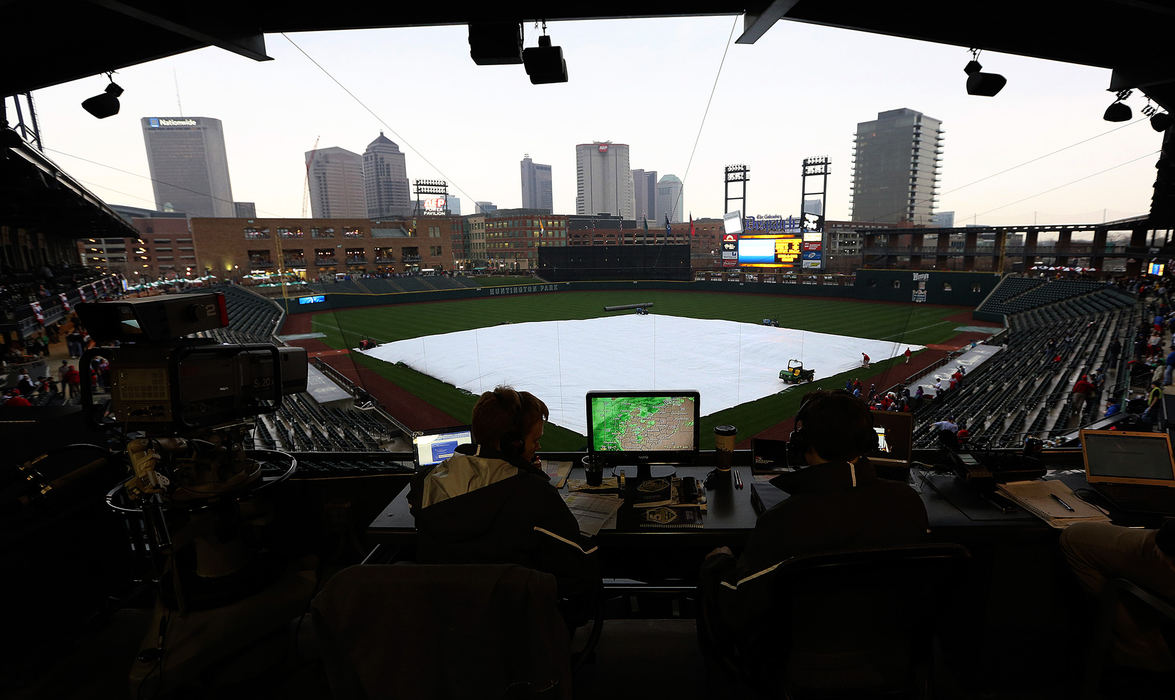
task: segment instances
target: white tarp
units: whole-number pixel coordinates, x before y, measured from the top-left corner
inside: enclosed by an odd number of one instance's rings
[[[653,314],[630,314],[591,319],[510,324],[391,342],[364,353],[387,362],[399,362],[477,395],[502,384],[533,393],[548,405],[551,422],[585,435],[586,431],[586,392],[593,390],[683,389],[700,391],[702,416],[778,392],[788,387],[777,376],[790,359],[799,359],[821,379],[861,366],[863,351],[877,362],[920,346],[728,321],[695,319]]]

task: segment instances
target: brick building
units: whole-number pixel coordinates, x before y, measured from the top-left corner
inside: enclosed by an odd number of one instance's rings
[[[181,213],[165,212],[115,205],[113,209],[123,216],[140,234],[138,238],[84,238],[77,241],[82,263],[90,267],[123,274],[131,285],[141,282],[189,276],[199,276],[204,268],[199,266],[193,238],[185,215]]]
[[[436,216],[389,221],[371,221],[364,219],[254,219],[194,218],[191,223],[201,269],[223,277],[239,278],[249,274],[272,274],[284,271],[312,281],[339,273],[386,273],[454,269],[455,243],[459,246],[465,234],[461,217]]]
[[[551,214],[545,210],[527,209],[500,209],[484,214],[485,260],[478,260],[475,254],[473,262],[476,267],[486,266],[492,269],[531,270],[537,267],[539,247],[563,247],[568,245],[568,216]],[[473,240],[477,242],[476,231]]]
[[[671,224],[668,236],[663,223],[657,225],[650,221],[646,232],[643,222],[624,220],[614,216],[568,216],[568,231],[567,246],[609,245],[636,245],[689,244],[691,267],[696,270],[717,269],[721,266],[720,254],[723,223],[721,219],[699,219],[694,221],[694,234],[691,238],[689,222]]]

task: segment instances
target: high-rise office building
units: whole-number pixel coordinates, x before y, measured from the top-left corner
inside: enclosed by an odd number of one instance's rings
[[[457,216],[461,216],[461,198],[447,194],[446,199],[446,207],[451,215]]]
[[[657,187],[657,212],[659,216],[658,221],[663,221],[667,214],[671,223],[680,223],[684,221],[684,205],[683,184],[681,180],[674,175],[668,174],[659,180]]]
[[[635,207],[632,172],[629,166],[629,146],[625,144],[614,144],[610,142],[595,142],[576,145],[577,171],[576,213],[582,215],[607,213],[617,215],[624,219],[634,220]]]
[[[955,211],[946,211],[944,212],[938,212],[929,217],[926,224],[931,227],[944,228],[953,228],[955,225]]]
[[[396,144],[386,137],[381,130],[379,137],[368,145],[363,155],[363,177],[367,212],[367,216],[373,219],[398,217],[411,215],[413,208],[406,168],[405,156]]]
[[[363,172],[363,156],[340,147],[328,147],[305,152],[312,216],[316,218],[362,218],[367,216],[367,208]]]
[[[235,217],[222,124],[218,119],[202,117],[144,117],[141,122],[157,209],[185,212],[189,217]]]
[[[810,213],[818,216],[823,215],[823,199],[803,199],[803,213]]]
[[[234,202],[234,208],[235,218],[256,218],[256,206],[255,202],[239,201]]]
[[[659,215],[657,208],[657,171],[646,171],[642,169],[633,169],[632,173],[634,188],[634,218],[639,221],[646,218],[650,221],[659,221]]]
[[[928,224],[934,210],[939,171],[942,136],[941,122],[914,110],[904,108],[879,113],[876,120],[858,123],[854,149],[855,160],[852,189],[852,220],[889,223],[910,222],[916,224]]]
[[[522,209],[546,209],[549,213],[553,211],[552,177],[550,165],[534,163],[527,153],[521,162]]]
[[[483,214],[497,211],[498,207],[489,201],[479,201],[475,203],[475,214]]]

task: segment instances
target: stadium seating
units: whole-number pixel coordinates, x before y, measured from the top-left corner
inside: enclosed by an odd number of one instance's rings
[[[934,448],[938,439],[929,425],[950,415],[967,422],[971,445],[978,447],[1007,447],[1020,445],[1027,436],[1049,438],[1067,431],[1072,416],[1071,389],[1079,377],[1096,369],[1108,370],[1106,353],[1113,337],[1130,339],[1140,318],[1131,298],[1096,283],[1077,282],[1046,290],[1049,285],[1021,278],[1006,278],[1000,287],[1012,279],[1011,289],[1003,292],[1005,300],[1035,295],[1033,299],[1054,299],[1007,316],[1008,334],[1005,348],[966,376],[963,386],[923,405],[916,413],[915,448]],[[1099,417],[1103,391],[1114,391],[1106,386],[1086,402],[1078,419],[1079,426]]]

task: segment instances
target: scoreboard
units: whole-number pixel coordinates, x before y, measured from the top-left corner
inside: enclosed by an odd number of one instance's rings
[[[738,265],[744,267],[786,269],[800,268],[803,254],[803,236],[799,234],[744,234],[738,238]]]

